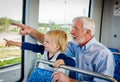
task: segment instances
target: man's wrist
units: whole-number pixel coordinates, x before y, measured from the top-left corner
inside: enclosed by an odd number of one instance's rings
[[[33,30],[34,29],[29,28],[29,33],[27,34],[32,35],[34,33]]]

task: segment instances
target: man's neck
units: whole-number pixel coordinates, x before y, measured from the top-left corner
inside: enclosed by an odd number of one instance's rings
[[[80,47],[82,47],[86,45],[93,37],[94,36],[86,38],[84,42],[80,44]]]

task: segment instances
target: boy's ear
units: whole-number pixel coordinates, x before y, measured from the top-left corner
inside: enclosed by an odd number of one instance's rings
[[[61,46],[57,44],[56,46],[58,50],[60,47]]]

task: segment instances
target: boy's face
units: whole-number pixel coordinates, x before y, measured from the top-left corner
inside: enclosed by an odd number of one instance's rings
[[[44,44],[45,50],[49,52],[53,52],[53,53],[57,51],[58,50],[57,45],[58,44],[55,44],[54,40],[51,38],[45,38]]]

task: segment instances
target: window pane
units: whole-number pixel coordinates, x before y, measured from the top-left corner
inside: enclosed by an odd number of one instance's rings
[[[39,29],[38,29],[40,32],[47,33],[45,32],[51,29],[64,29],[67,33],[69,37],[69,31],[71,26],[72,20],[74,17],[81,16],[88,16],[89,2],[89,0],[40,0],[39,13]]]
[[[13,46],[4,46],[6,45],[6,41],[4,39],[16,41],[20,41],[21,43],[21,36],[19,34],[19,28],[16,27],[11,25],[12,22],[16,22],[21,23],[22,21],[22,0],[0,0],[0,12],[1,10],[0,15],[0,82],[14,82],[20,79],[20,75],[21,67],[20,62],[21,64],[21,49],[19,47]],[[18,65],[15,65],[16,64]]]

